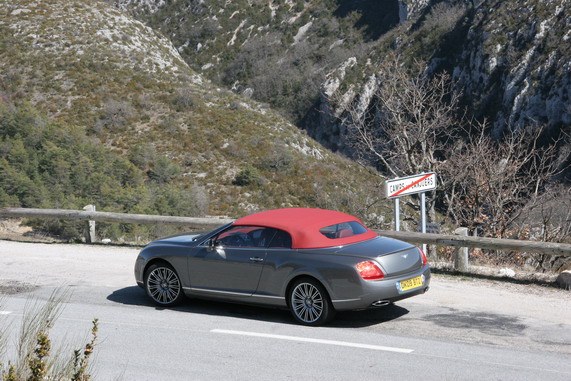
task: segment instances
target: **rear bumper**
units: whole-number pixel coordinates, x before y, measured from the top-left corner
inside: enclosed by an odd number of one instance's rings
[[[417,272],[398,277],[373,281],[368,281],[364,280],[361,282],[362,292],[361,296],[355,299],[337,300],[332,300],[335,309],[339,311],[348,310],[357,310],[377,307],[373,304],[381,301],[394,302],[418,295],[424,294],[429,288],[431,277],[430,269],[428,265]],[[406,291],[401,291],[398,286],[401,281],[413,278],[419,276],[423,277],[423,281],[422,286]]]

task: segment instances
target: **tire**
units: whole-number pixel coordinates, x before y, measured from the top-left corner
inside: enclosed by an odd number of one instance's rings
[[[171,307],[179,304],[184,297],[181,283],[178,275],[172,266],[166,263],[157,263],[150,266],[145,272],[144,287],[147,294],[155,304],[164,307]]]
[[[328,293],[318,281],[310,278],[301,278],[294,282],[290,289],[288,297],[288,303],[290,311],[295,320],[302,325],[317,326],[324,324],[331,320],[335,316],[335,311],[329,297]]]

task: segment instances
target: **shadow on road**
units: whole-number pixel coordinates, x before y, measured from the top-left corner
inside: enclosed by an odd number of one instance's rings
[[[328,325],[334,327],[347,327],[356,328],[365,327],[386,322],[397,319],[409,313],[409,310],[400,306],[393,304],[391,304],[386,306],[373,309],[358,311],[345,311],[337,313],[336,318]]]
[[[137,286],[131,286],[116,290],[111,294],[107,296],[107,300],[109,300],[118,303],[130,305],[148,306],[150,307],[154,306],[147,296],[145,295],[145,291],[141,288]]]
[[[267,308],[256,306],[198,299],[186,299],[181,305],[171,309],[177,311],[220,316],[224,316],[294,325],[296,324],[288,311],[274,308]],[[341,328],[357,328],[370,326],[387,322],[408,314],[407,309],[392,304],[387,306],[371,310],[338,312],[334,320],[327,326]],[[107,300],[121,304],[143,306],[160,310],[164,309],[153,304],[146,295],[144,290],[136,285],[116,290],[111,294],[107,296]]]

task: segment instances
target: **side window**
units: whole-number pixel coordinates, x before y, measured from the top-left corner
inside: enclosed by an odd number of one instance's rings
[[[217,245],[225,247],[238,247],[265,248],[275,233],[274,229],[256,226],[234,226],[219,234],[215,239]]]
[[[356,235],[362,234],[367,232],[367,229],[359,223],[355,221],[351,221],[349,222],[341,223],[328,226],[324,227],[319,230],[321,234],[330,239],[334,239],[350,237]]]
[[[292,242],[290,234],[284,231],[275,229],[275,234],[268,247],[269,248],[282,248],[291,249],[292,245]]]

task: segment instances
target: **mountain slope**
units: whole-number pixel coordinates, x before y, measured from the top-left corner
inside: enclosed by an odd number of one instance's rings
[[[480,0],[307,0],[275,1],[249,0],[211,1],[113,0],[114,4],[133,13],[153,27],[161,30],[172,40],[184,59],[195,69],[217,82],[271,104],[331,148],[348,149],[337,141],[344,128],[339,128],[331,114],[338,115],[338,109],[331,113],[332,106],[327,99],[332,79],[339,70],[344,73],[339,89],[351,90],[340,97],[348,98],[371,91],[371,77],[387,52],[397,52],[406,61],[417,59],[427,60],[430,72],[448,71],[454,77],[457,91],[464,93],[464,103],[472,115],[481,120],[486,119],[493,125],[494,136],[501,136],[508,126],[519,129],[529,125],[547,125],[554,136],[569,129],[571,122],[570,96],[571,90],[571,53],[570,49],[571,3],[567,0]]]
[[[173,188],[178,192],[196,193],[198,187],[211,200],[206,212],[236,216],[260,209],[285,206],[309,206],[334,208],[356,213],[365,218],[369,215],[382,217],[384,207],[379,203],[378,180],[370,171],[326,150],[294,126],[262,105],[214,86],[190,69],[168,40],[104,2],[83,0],[9,1],[0,1],[0,64],[2,100],[9,107],[29,102],[51,119],[63,125],[78,126],[97,144],[128,159],[142,175],[144,182]],[[114,205],[114,209],[130,210],[127,206]],[[131,208],[139,202],[135,199],[130,202]]]
[[[571,125],[571,17],[571,2],[563,0],[537,1],[528,0],[524,1],[482,1],[470,12],[471,28],[466,34],[462,51],[451,59],[452,72],[469,99],[477,99],[474,112],[492,119],[496,131],[500,133],[506,126],[521,127],[532,124],[544,124],[556,129]]]
[[[153,28],[160,30],[169,37],[190,66],[214,81],[234,90],[269,104],[295,122],[301,121],[318,97],[320,84],[325,78],[326,73],[351,56],[364,56],[369,49],[365,46],[399,21],[399,2],[395,0],[386,0],[370,2],[362,1],[314,0],[308,1],[300,0],[278,1],[259,0],[167,1],[144,1],[116,0],[115,4],[121,9],[130,11]]]
[[[318,109],[322,112],[316,115],[307,126],[313,136],[330,146],[338,145],[339,138],[328,141],[330,136],[342,130],[334,116],[342,112],[331,104],[329,97],[335,93],[336,98],[345,99],[347,104],[354,100],[363,103],[375,90],[376,84],[384,80],[378,69],[386,53],[398,54],[404,62],[419,59],[427,62],[427,73],[447,72],[451,75],[457,92],[463,94],[463,103],[471,117],[489,121],[494,138],[499,138],[509,129],[521,129],[536,126],[547,126],[552,137],[571,132],[571,51],[569,43],[571,22],[571,2],[564,0],[537,1],[533,0],[486,1],[432,1],[418,16],[398,25],[383,37],[365,59],[357,57],[331,72],[322,86],[322,95]]]

